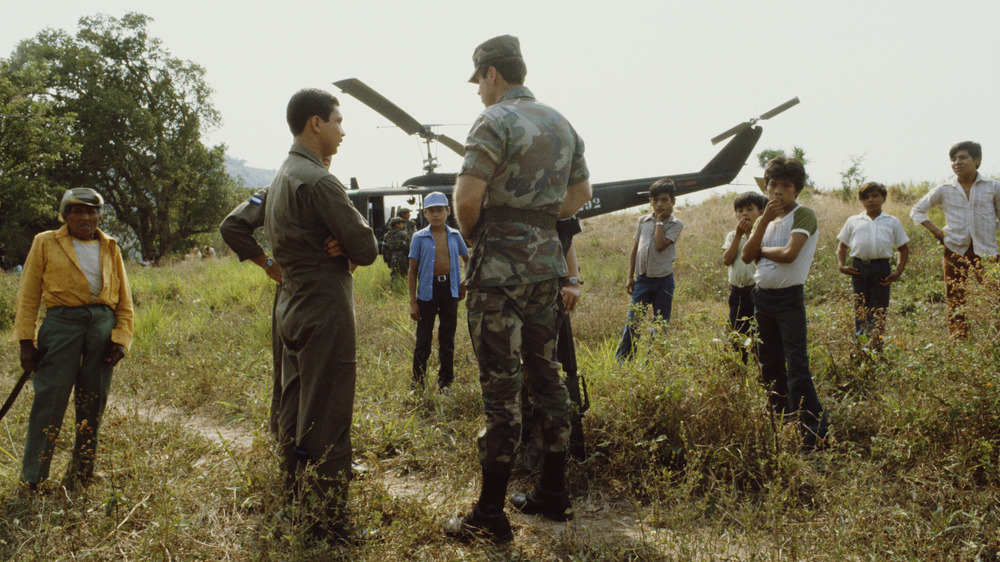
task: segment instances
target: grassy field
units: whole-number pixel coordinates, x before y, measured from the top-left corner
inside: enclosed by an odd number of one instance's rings
[[[400,560],[505,559],[605,560],[692,559],[999,559],[1000,544],[1000,344],[996,328],[999,295],[977,289],[970,297],[971,340],[951,343],[946,335],[939,249],[929,235],[906,218],[914,193],[894,188],[885,210],[901,218],[912,239],[910,266],[893,291],[885,354],[876,355],[853,342],[849,281],[836,270],[836,234],[847,216],[861,211],[860,204],[804,192],[802,202],[817,209],[820,241],[806,289],[811,363],[820,398],[833,424],[828,449],[805,456],[798,451],[795,430],[770,416],[753,366],[744,366],[726,342],[727,286],[720,245],[734,223],[730,196],[675,211],[686,226],[678,245],[673,320],[664,334],[641,339],[637,360],[623,369],[612,360],[628,302],[623,286],[637,211],[586,220],[578,242],[585,296],[573,317],[581,371],[588,379],[593,406],[584,421],[590,458],[569,464],[568,478],[579,518],[567,524],[552,524],[535,517],[511,516],[517,535],[513,547],[465,546],[445,540],[439,528],[445,517],[467,510],[476,497],[479,477],[473,440],[482,423],[477,369],[465,329],[457,332],[456,385],[447,393],[412,393],[408,384],[414,325],[407,317],[406,297],[389,289],[388,271],[381,262],[356,272],[359,375],[353,434],[357,461],[368,469],[352,485],[351,506],[357,521],[380,530],[381,539],[351,550],[307,541],[295,519],[281,518],[280,477],[266,422],[270,390],[270,308],[274,288],[258,268],[230,257],[187,265],[129,269],[136,305],[136,337],[130,356],[117,368],[96,467],[103,479],[84,491],[66,495],[57,484],[72,445],[65,426],[50,481],[37,498],[21,497],[17,485],[31,391],[28,387],[0,427],[0,559]],[[5,394],[19,374],[15,343],[0,346],[0,390]],[[9,340],[16,276],[0,276],[0,322]],[[527,487],[531,478],[520,474],[511,488]]]

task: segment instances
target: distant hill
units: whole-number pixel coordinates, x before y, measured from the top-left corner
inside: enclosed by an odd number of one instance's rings
[[[257,188],[264,187],[270,184],[277,171],[273,170],[257,168],[247,166],[245,160],[239,160],[227,154],[225,156],[225,168],[227,173],[232,176],[242,178],[245,186],[253,188]]]

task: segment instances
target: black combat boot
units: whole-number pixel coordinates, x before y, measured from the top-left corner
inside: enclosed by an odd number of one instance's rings
[[[574,515],[568,492],[565,487],[565,481],[564,477],[566,452],[546,452],[542,454],[543,463],[541,477],[534,490],[528,493],[517,493],[511,495],[510,500],[512,507],[523,514],[540,514],[551,520],[561,522],[571,520]]]
[[[507,487],[510,475],[510,468],[494,472],[483,467],[483,483],[480,498],[470,513],[460,518],[456,517],[449,520],[445,525],[445,531],[447,536],[466,542],[470,542],[476,538],[484,539],[497,544],[513,542],[513,533],[506,515],[503,511]]]

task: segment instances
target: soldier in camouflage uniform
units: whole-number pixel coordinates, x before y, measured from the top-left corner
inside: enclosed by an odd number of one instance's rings
[[[383,239],[386,249],[391,281],[405,280],[409,266],[410,235],[406,231],[406,220],[400,217],[394,217],[388,222],[389,228]]]
[[[405,221],[405,231],[407,235],[407,241],[409,242],[415,232],[416,232],[417,228],[416,222],[410,218],[411,214],[411,210],[405,207],[398,210],[397,216]]]
[[[478,83],[478,92],[486,108],[474,123],[466,142],[466,156],[455,188],[456,215],[464,237],[474,241],[467,276],[468,295],[467,306],[470,334],[479,363],[486,425],[477,442],[483,477],[481,496],[470,514],[450,521],[446,528],[450,535],[463,539],[478,535],[498,543],[514,539],[503,508],[513,458],[521,433],[521,386],[526,385],[531,404],[539,409],[543,446],[543,465],[540,481],[532,493],[511,496],[512,505],[522,513],[541,514],[562,522],[573,516],[564,481],[565,459],[572,411],[566,388],[559,373],[556,345],[560,314],[559,289],[567,268],[556,229],[556,219],[572,216],[591,196],[583,142],[566,119],[554,109],[538,102],[522,82],[526,71],[517,38],[507,35],[490,39],[478,47],[473,56],[475,72],[469,82]]]

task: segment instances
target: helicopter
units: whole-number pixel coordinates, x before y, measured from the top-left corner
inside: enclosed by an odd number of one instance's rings
[[[731,183],[745,164],[763,131],[757,122],[770,119],[799,103],[799,98],[795,97],[758,116],[740,123],[711,139],[713,146],[732,137],[700,171],[592,184],[592,196],[575,215],[580,219],[613,212],[648,203],[648,190],[653,183],[665,177],[674,181],[677,196],[694,193],[709,188]],[[403,196],[412,205],[420,198],[432,192],[442,192],[451,200],[457,174],[436,172],[438,163],[433,151],[435,141],[463,157],[465,153],[463,144],[445,135],[433,132],[433,125],[423,124],[356,77],[332,82],[341,90],[380,114],[409,135],[418,135],[426,145],[427,153],[423,167],[425,174],[408,179],[400,187],[360,189],[356,178],[351,178],[348,194],[353,204],[378,232],[383,229],[386,218],[385,198]],[[418,221],[424,217],[417,214]]]

